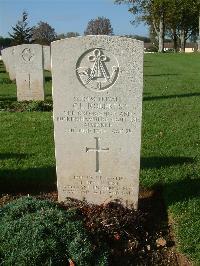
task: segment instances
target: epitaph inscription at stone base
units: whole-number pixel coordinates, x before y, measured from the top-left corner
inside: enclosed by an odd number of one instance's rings
[[[89,203],[100,204],[115,200],[128,207],[137,208],[139,183],[141,132],[142,98],[143,76],[143,43],[129,38],[113,36],[86,36],[57,41],[52,43],[51,51],[52,55],[52,70],[54,115],[54,131],[56,154],[57,179],[59,200],[64,202],[67,197],[88,201]]]
[[[17,93],[17,97],[18,101],[44,100],[44,86],[43,63],[43,53],[42,46],[37,44],[24,44],[15,47],[15,67],[16,75]]]

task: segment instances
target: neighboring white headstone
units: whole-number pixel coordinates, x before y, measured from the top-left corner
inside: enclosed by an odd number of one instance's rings
[[[102,36],[98,35],[64,39],[52,43],[51,51],[52,55],[52,65],[54,133],[55,138],[56,160],[58,191],[59,201],[65,201],[67,197],[83,200],[96,204],[102,204],[111,201],[116,201],[130,208],[137,208],[139,183],[142,103],[143,75],[143,42],[129,38],[114,36]]]
[[[2,57],[2,59],[4,63],[7,73],[8,71],[8,50],[7,49],[9,48],[5,48],[1,51]]]
[[[17,93],[17,97],[18,101],[43,100],[44,100],[44,86],[43,63],[43,50],[41,45],[37,44],[24,44],[15,47],[15,65],[16,75]]]
[[[7,48],[8,53],[7,51],[7,53],[8,59],[7,57],[8,68],[9,76],[10,80],[14,80],[16,79],[15,66],[15,59],[14,55],[15,51],[15,46],[14,46]]]
[[[44,68],[46,70],[51,71],[51,59],[50,46],[43,46],[43,52]]]

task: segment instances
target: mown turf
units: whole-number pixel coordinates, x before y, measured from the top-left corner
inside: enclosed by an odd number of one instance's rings
[[[8,73],[6,73],[4,66],[2,61],[0,59],[0,101],[8,102],[9,101],[15,101],[17,100],[16,93],[16,87],[15,82],[10,81]]]
[[[141,168],[140,182],[142,186],[148,187],[161,186],[170,218],[174,225],[175,237],[179,250],[198,263],[200,263],[200,143],[199,135],[200,121],[200,54],[146,54],[144,65],[144,90]],[[29,184],[37,188],[39,183],[39,189],[45,185],[51,187],[55,184],[55,167],[52,116],[52,112],[26,112],[20,113],[0,112],[0,138],[1,142],[0,149],[0,186],[7,190],[13,186],[20,188]],[[14,102],[16,98],[16,87],[14,83],[6,84],[8,77],[1,66],[0,71],[0,101]],[[51,77],[46,71],[46,80],[45,87],[47,99],[51,100]],[[2,78],[6,79],[1,82]]]
[[[174,223],[175,237],[177,241],[179,250],[184,253],[192,259],[200,263],[200,159],[200,100],[200,54],[180,54],[176,55],[172,54],[150,54],[145,55],[144,70],[144,84],[143,121],[142,146],[142,160],[141,183],[145,186],[162,185],[166,204],[170,215]]]
[[[45,191],[51,190],[56,181],[55,172],[54,146],[53,139],[53,127],[51,113],[49,112],[29,112],[18,113],[0,112],[0,128],[1,126],[0,135],[1,142],[0,149],[0,190],[6,192],[18,191],[21,192],[25,189],[30,188],[30,191],[36,190],[38,191],[45,188]]]

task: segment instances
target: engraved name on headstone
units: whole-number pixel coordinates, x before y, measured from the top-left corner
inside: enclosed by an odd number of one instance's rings
[[[139,183],[142,102],[143,74],[143,43],[133,39],[115,36],[84,36],[86,37],[71,38],[53,42],[51,47],[52,61],[53,105],[54,129],[58,191],[59,201],[65,201],[67,197],[88,201],[89,203],[100,204],[112,201],[116,201],[130,208],[137,208]]]
[[[43,53],[42,46],[37,44],[24,44],[15,47],[15,67],[16,75],[17,93],[17,97],[18,101],[43,100],[44,100],[44,86],[43,63]]]

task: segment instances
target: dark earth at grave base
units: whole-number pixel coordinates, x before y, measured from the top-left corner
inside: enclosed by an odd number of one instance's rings
[[[61,203],[63,208],[76,207],[83,213],[86,226],[91,233],[94,240],[94,244],[97,245],[100,239],[107,243],[111,250],[110,263],[109,265],[116,266],[128,265],[141,266],[161,265],[166,266],[188,266],[192,265],[185,257],[175,251],[175,245],[171,231],[171,228],[165,208],[162,197],[161,189],[158,188],[154,190],[140,189],[139,206],[138,211],[131,210],[127,209],[116,203],[110,203],[106,205],[102,205],[98,206],[94,205],[90,205],[86,203],[69,199],[65,204]],[[3,194],[0,198],[0,206],[1,206],[25,194],[13,194]],[[41,199],[48,199],[52,201],[57,201],[57,192],[55,192],[39,194],[29,193]],[[70,265],[76,265],[76,263],[71,262]]]

